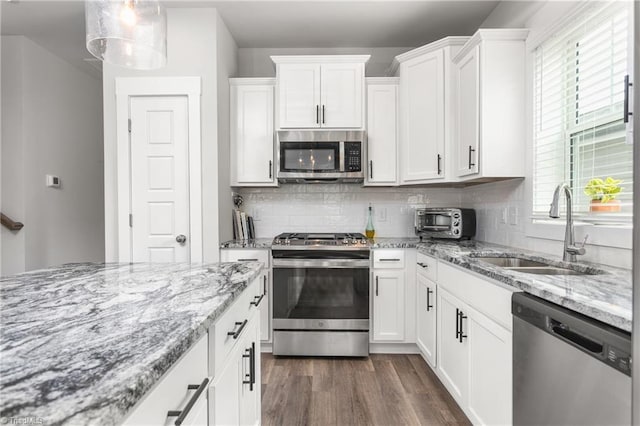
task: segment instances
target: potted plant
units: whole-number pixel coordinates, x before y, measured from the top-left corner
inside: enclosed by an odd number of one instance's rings
[[[620,201],[614,198],[621,192],[622,188],[620,185],[622,180],[613,179],[612,177],[608,177],[605,179],[595,178],[590,180],[585,187],[584,193],[591,198],[590,211],[593,212],[619,212],[621,208]]]

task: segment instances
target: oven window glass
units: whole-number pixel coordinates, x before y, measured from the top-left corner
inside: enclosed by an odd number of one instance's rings
[[[281,319],[369,319],[369,277],[368,268],[337,269],[325,268],[274,268],[273,302],[274,318]]]
[[[429,214],[422,216],[423,227],[445,227],[447,228],[451,226],[452,217],[447,215]]]
[[[288,142],[286,143],[281,143],[281,170],[293,172],[332,172],[339,171],[339,166],[340,162],[339,155],[339,142],[315,143],[304,143]]]

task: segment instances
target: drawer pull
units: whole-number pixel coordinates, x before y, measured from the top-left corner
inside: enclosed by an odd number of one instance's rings
[[[429,265],[424,263],[418,262],[417,264],[423,268],[428,268],[429,266]]]
[[[206,388],[208,383],[209,383],[209,379],[206,377],[200,385],[188,385],[189,390],[197,389],[193,396],[192,396],[183,410],[171,410],[167,412],[167,417],[178,417],[174,423],[175,426],[179,426],[182,424],[192,408],[195,404],[199,397]]]
[[[265,295],[264,292],[263,294],[259,296],[255,296],[254,298],[255,300],[250,302],[250,305],[253,305],[257,307],[259,306],[261,302]]]
[[[240,335],[246,325],[248,321],[246,318],[243,322],[235,322],[235,325],[240,327],[235,331],[231,331],[226,334],[231,337],[232,335],[233,339],[237,339]]]
[[[382,258],[384,259],[379,259],[380,262],[397,262],[401,260],[402,259],[396,258]]]
[[[377,275],[375,278],[375,295],[378,296],[379,294],[378,288],[379,284],[379,278]]]
[[[253,391],[256,381],[255,374],[256,376],[255,366],[256,362],[255,355],[255,342],[252,342],[251,348],[245,349],[245,354],[242,355],[243,358],[249,358],[250,363],[249,368],[249,374],[244,376],[249,378],[249,380],[243,380],[242,384],[249,384],[250,388],[250,391]]]
[[[428,286],[427,288],[427,305],[426,310],[429,311],[433,308],[433,306],[430,302],[430,296],[433,292]]]
[[[258,261],[258,259],[256,258],[243,258],[236,260],[239,262],[247,262]]]
[[[463,339],[467,338],[467,336],[463,331],[463,320],[468,318],[464,314],[462,310],[456,309],[458,318],[457,321],[457,328],[459,327],[459,331],[457,330],[457,337],[460,343],[462,343]],[[459,322],[459,326],[458,325]]]

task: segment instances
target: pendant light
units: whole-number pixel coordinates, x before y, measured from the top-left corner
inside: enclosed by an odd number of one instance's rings
[[[105,62],[124,67],[142,70],[149,70],[165,67],[167,60],[167,49],[166,36],[167,32],[166,11],[158,0],[85,0],[86,35],[86,47],[93,56]]]

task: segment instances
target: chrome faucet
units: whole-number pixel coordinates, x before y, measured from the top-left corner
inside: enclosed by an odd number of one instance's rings
[[[576,255],[584,255],[586,252],[585,246],[588,236],[586,236],[581,247],[575,245],[572,210],[572,195],[571,190],[568,184],[564,183],[555,188],[552,201],[549,212],[549,217],[554,218],[559,218],[559,203],[560,193],[563,189],[566,197],[566,224],[564,244],[563,259],[564,261],[573,262],[577,261]]]

